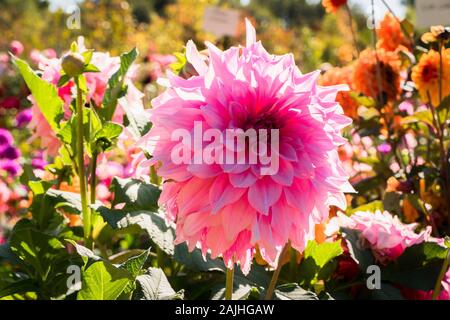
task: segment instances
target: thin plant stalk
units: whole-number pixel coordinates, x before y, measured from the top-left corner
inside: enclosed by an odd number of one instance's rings
[[[432,296],[432,300],[437,300],[438,297],[441,291],[442,283],[442,281],[447,271],[449,266],[450,256],[450,252],[449,250],[447,257],[444,262],[441,269],[440,273],[435,284],[435,285]]]
[[[79,77],[75,77],[75,81],[77,89],[76,105],[77,115],[77,158],[78,174],[80,182],[80,193],[82,209],[82,213],[84,229],[84,237],[86,242],[90,242],[91,228],[91,213],[88,204],[86,177],[85,167],[84,160],[84,141],[83,118],[83,102],[82,91],[79,84]]]
[[[360,52],[358,44],[356,35],[353,24],[353,16],[350,8],[347,2],[345,5],[345,8],[347,12],[349,20],[349,25],[351,32],[353,42],[356,56],[357,59],[358,57]]]
[[[91,164],[90,177],[90,202],[91,204],[95,204],[96,200],[96,192],[97,180],[96,175],[97,165],[98,155],[95,151],[92,156]]]
[[[225,296],[225,300],[232,300],[233,287],[234,277],[234,267],[232,268],[227,268],[226,275],[226,285]]]
[[[266,300],[272,300],[275,289],[283,264],[285,257],[290,251],[290,246],[288,243],[283,249],[278,260],[278,264],[273,274],[268,288],[266,292],[265,299]]]

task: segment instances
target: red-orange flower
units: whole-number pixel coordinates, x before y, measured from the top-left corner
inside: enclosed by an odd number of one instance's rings
[[[347,0],[323,0],[322,3],[323,7],[325,8],[328,13],[334,13],[342,6],[347,4]]]
[[[396,53],[387,51],[383,49],[379,49],[375,51],[370,49],[366,49],[361,53],[359,58],[356,62],[353,75],[353,88],[367,96],[378,99],[382,98],[384,104],[398,98],[401,92],[401,78],[400,73],[401,61],[399,57]]]
[[[404,35],[402,31],[400,23],[391,13],[387,13],[384,18],[381,22],[379,27],[377,30],[377,35],[379,40],[376,47],[383,49],[387,51],[395,51],[401,46],[409,48],[410,44],[406,37]]]
[[[327,86],[337,85],[342,84],[348,84],[352,90],[353,88],[352,84],[353,78],[353,66],[347,66],[342,68],[336,67],[329,70],[323,75],[319,81],[320,85]],[[357,111],[358,105],[356,101],[350,96],[349,92],[339,92],[337,96],[336,101],[340,103],[346,115],[354,119],[357,117]]]
[[[436,107],[440,102],[439,91],[440,81],[439,77],[440,71],[440,60],[439,51],[431,50],[427,53],[422,55],[417,65],[413,69],[412,74],[412,78],[421,96],[421,99],[425,102],[429,102],[431,96],[431,101]],[[442,49],[442,63],[443,67],[442,78],[442,97],[444,98],[450,94],[450,49]]]

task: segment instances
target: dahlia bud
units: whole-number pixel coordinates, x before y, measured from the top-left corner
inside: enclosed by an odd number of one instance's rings
[[[62,67],[64,71],[68,76],[73,77],[79,76],[83,72],[85,64],[85,61],[83,56],[77,53],[71,52],[70,52],[63,57],[62,62]]]

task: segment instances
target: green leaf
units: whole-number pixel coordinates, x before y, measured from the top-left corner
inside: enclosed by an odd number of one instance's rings
[[[53,183],[45,181],[30,181],[29,184],[29,186],[34,196],[40,195],[43,194],[53,186]]]
[[[123,179],[115,177],[111,183],[111,189],[114,193],[114,197],[113,206],[124,203],[127,210],[141,210],[158,211],[158,201],[161,191],[156,185],[149,184],[137,179]]]
[[[352,99],[356,101],[359,105],[364,106],[368,108],[374,107],[376,105],[375,100],[370,97],[362,95],[356,92],[350,92],[349,94]]]
[[[377,289],[369,291],[371,292],[372,299],[377,300],[404,300],[404,298],[399,289],[388,283],[382,282],[381,285],[381,289]]]
[[[58,87],[62,87],[70,81],[71,77],[65,74],[63,74],[58,81],[57,85]]]
[[[300,279],[300,283],[305,286],[310,286],[317,282],[320,279],[327,280],[335,269],[336,267],[336,263],[333,259],[343,253],[340,240],[335,242],[326,242],[319,244],[314,241],[309,241],[304,253],[304,259],[301,264],[299,273]]]
[[[56,132],[58,132],[60,125],[60,121],[63,119],[64,113],[63,107],[64,103],[59,97],[56,88],[51,84],[42,79],[38,76],[35,73],[26,62],[13,56],[13,61],[24,79],[30,91],[38,106],[51,128]]]
[[[91,263],[104,260],[89,249],[83,246],[78,244],[74,241],[70,239],[66,239],[64,240],[73,245],[77,253],[83,260],[85,266],[89,263]]]
[[[126,115],[125,123],[127,127],[134,136],[134,137],[139,138],[143,136],[148,133],[151,128],[151,124],[150,120],[149,115],[146,111],[141,104],[130,105],[127,101],[123,101],[121,105]]]
[[[326,242],[318,244],[314,241],[309,241],[305,250],[304,255],[305,259],[310,257],[313,258],[317,266],[320,268],[324,267],[328,262],[342,254],[343,252],[341,245],[341,240],[334,242]]]
[[[118,138],[121,133],[123,129],[121,125],[110,122],[104,122],[103,127],[94,134],[91,148],[92,150],[96,150],[96,152],[104,152],[114,147],[114,141]]]
[[[252,290],[258,289],[253,285],[248,282],[243,282],[238,279],[234,279],[233,284],[232,300],[245,300],[249,297],[252,292]],[[215,286],[212,291],[212,295],[211,299],[214,300],[224,300],[225,296],[225,292],[226,290],[224,285],[222,284],[218,284],[220,285]]]
[[[114,300],[118,298],[130,282],[134,279],[127,270],[114,267],[111,263],[104,261],[97,261],[92,264],[83,272],[82,289],[78,292],[77,299],[80,300]]]
[[[408,247],[400,257],[386,266],[382,273],[382,279],[395,284],[400,284],[406,287],[414,289],[428,291],[433,289],[438,277],[443,262],[447,257],[447,249],[433,242],[425,242]]]
[[[384,210],[383,202],[378,200],[360,206],[356,208],[347,210],[347,214],[350,215],[351,215],[359,211],[362,211],[367,212],[365,211],[371,212],[375,212],[379,210],[381,211],[385,211]]]
[[[174,291],[162,270],[157,268],[149,268],[145,274],[137,276],[136,280],[138,287],[136,294],[136,299],[145,300],[176,300],[183,299],[184,294],[181,292],[178,293]]]
[[[341,228],[342,235],[346,241],[349,251],[350,255],[355,261],[359,266],[361,271],[365,273],[369,266],[374,264],[374,258],[370,249],[363,247],[360,237],[360,232],[349,228]]]
[[[2,288],[0,288],[0,298],[17,294],[23,294],[29,292],[34,292],[38,291],[38,287],[32,279],[24,279],[10,284]]]
[[[101,117],[104,121],[110,121],[112,118],[115,112],[117,104],[119,98],[125,94],[123,86],[125,77],[131,65],[132,65],[138,54],[137,48],[135,48],[127,53],[121,55],[120,60],[121,61],[119,70],[109,79],[108,85],[102,102],[103,108],[101,108],[99,112]]]
[[[134,226],[138,226],[147,232],[154,243],[166,253],[170,255],[174,254],[174,246],[175,232],[173,226],[167,226],[164,218],[162,214],[148,211],[133,211],[110,209],[101,206],[96,208],[96,211],[100,213],[104,220],[114,229],[125,229]]]
[[[289,283],[291,284],[287,284],[279,286],[278,286],[274,293],[277,300],[319,300],[318,296],[313,292],[305,290],[295,283]]]
[[[85,66],[83,71],[84,73],[88,73],[92,72],[95,73],[100,72],[100,68],[99,70],[95,65],[89,64]]]
[[[21,260],[28,265],[32,266],[34,270],[38,273],[41,279],[45,281],[51,270],[57,256],[65,256],[65,250],[60,250],[65,248],[61,242],[56,238],[30,228],[21,228],[18,230],[14,230],[9,242],[11,247],[11,251]]]
[[[402,120],[402,124],[405,125],[418,122],[422,122],[432,127],[434,126],[433,122],[433,118],[432,114],[430,110],[423,110],[421,111],[415,112],[413,115],[405,117]]]
[[[400,205],[400,202],[402,197],[399,193],[395,192],[388,192],[384,194],[383,204],[383,208],[393,214],[401,215],[402,213],[402,209]],[[375,211],[370,211],[373,212]]]
[[[146,250],[141,254],[137,256],[131,258],[127,260],[127,261],[120,265],[120,267],[125,269],[129,271],[129,272],[133,277],[137,277],[140,274],[143,267],[148,258],[149,254],[149,250]]]
[[[185,242],[176,246],[174,252],[174,260],[184,265],[188,268],[195,271],[200,271],[204,272],[213,271],[218,271],[225,272],[226,268],[222,259],[211,259],[209,252],[204,260],[200,249],[195,249],[191,252],[189,252],[188,247]]]
[[[402,30],[404,34],[408,37],[410,37],[414,36],[414,29],[415,31],[414,25],[407,19],[405,19],[401,21]]]

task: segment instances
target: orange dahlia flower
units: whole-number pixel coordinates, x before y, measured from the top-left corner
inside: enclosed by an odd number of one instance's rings
[[[322,0],[322,4],[328,13],[336,13],[338,9],[342,6],[347,4],[347,0]]]
[[[367,49],[360,53],[360,56],[356,62],[353,75],[353,86],[355,90],[360,92],[367,96],[377,99],[383,96],[383,103],[385,104],[389,101],[399,98],[401,91],[401,78],[400,73],[401,61],[399,57],[396,53],[387,51],[383,49],[375,50]],[[379,75],[377,70],[379,67]],[[379,65],[377,68],[377,61]],[[381,83],[381,89],[379,84],[379,83]]]
[[[379,27],[377,31],[378,40],[377,47],[383,49],[387,51],[395,51],[401,46],[409,48],[410,44],[406,37],[404,35],[402,31],[401,26],[399,22],[391,13],[387,13],[384,18],[381,22]]]
[[[322,86],[329,86],[343,84],[348,84],[353,91],[352,81],[353,79],[353,66],[352,65],[341,68],[337,67],[329,69],[325,74],[323,74],[319,82]],[[338,93],[336,100],[342,107],[346,115],[354,119],[357,118],[357,113],[358,105],[356,101],[350,96],[349,92],[344,92],[342,91]]]
[[[440,82],[439,78],[440,70],[440,60],[439,51],[431,50],[427,53],[422,55],[417,65],[413,69],[412,74],[412,78],[421,96],[422,102],[428,103],[431,96],[431,102],[436,106],[440,104],[439,90]],[[443,67],[442,78],[442,97],[444,98],[450,94],[450,49],[442,49],[442,63]]]

